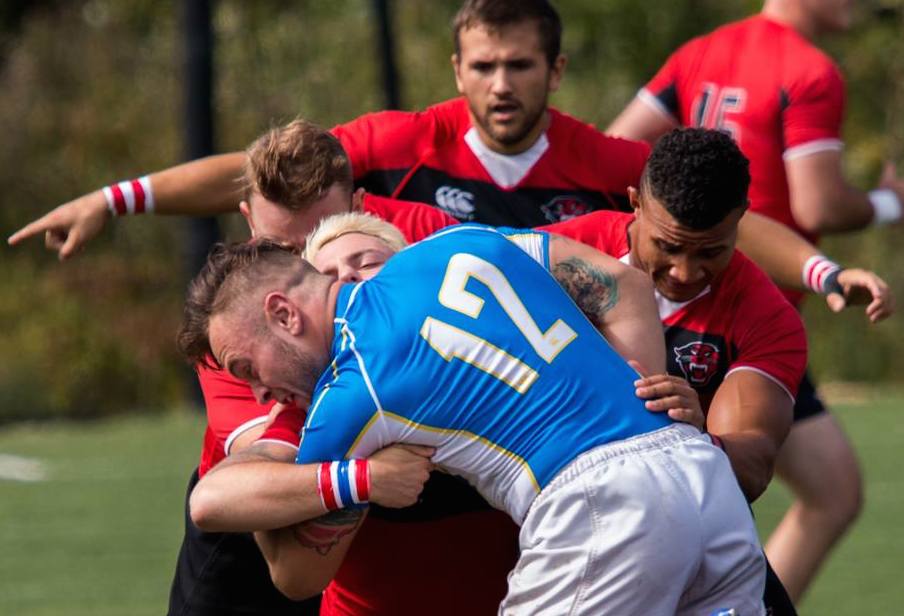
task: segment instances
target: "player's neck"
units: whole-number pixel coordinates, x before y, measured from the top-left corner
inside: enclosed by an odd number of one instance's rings
[[[798,3],[781,0],[767,0],[761,12],[763,16],[771,20],[788,26],[809,40],[813,40],[821,34],[816,22],[809,15]]]
[[[545,110],[540,119],[524,137],[516,143],[512,144],[504,144],[499,142],[491,137],[472,116],[471,121],[472,126],[476,128],[481,141],[491,150],[499,154],[508,156],[512,156],[523,153],[536,144],[541,135],[546,131],[550,123],[550,114],[548,109]]]
[[[338,280],[334,280],[327,289],[326,297],[326,301],[324,313],[325,319],[324,323],[326,336],[327,348],[331,348],[333,339],[334,328],[333,326],[336,313],[338,294],[344,284]]]

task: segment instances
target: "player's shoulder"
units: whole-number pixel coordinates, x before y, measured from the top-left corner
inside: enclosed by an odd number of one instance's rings
[[[732,46],[743,36],[750,27],[751,17],[721,25],[710,31],[693,37],[680,45],[669,57],[669,61],[673,63],[695,63],[711,49],[715,47]]]
[[[547,133],[550,148],[543,159],[550,169],[556,169],[555,173],[572,178],[580,185],[590,190],[616,191],[623,194],[626,187],[637,183],[650,152],[650,145],[646,143],[608,135],[595,127],[558,110],[550,108],[550,123]]]
[[[746,20],[748,37],[755,41],[760,52],[766,56],[772,57],[783,72],[782,79],[784,86],[792,88],[810,85],[814,82],[829,82],[843,87],[843,77],[839,67],[833,58],[802,34],[789,25],[778,22],[765,16],[760,15]],[[782,62],[777,62],[780,57]]]
[[[405,268],[412,268],[422,274],[435,267],[445,270],[457,253],[468,253],[483,261],[498,265],[503,264],[510,265],[526,256],[542,264],[546,263],[546,252],[548,245],[546,234],[529,229],[501,227],[497,228],[477,223],[463,223],[441,229],[422,241],[408,247],[388,262],[387,266],[398,260],[400,267],[404,261]],[[386,266],[377,277],[378,278],[386,272]],[[419,280],[423,281],[425,276],[419,275]]]
[[[549,107],[550,123],[548,134],[551,147],[565,150],[578,151],[583,147],[605,148],[615,154],[620,152],[629,153],[639,153],[646,157],[649,152],[649,145],[643,142],[608,135],[597,127],[560,110]],[[597,165],[599,161],[590,161]]]
[[[375,195],[368,193],[364,197],[364,211],[394,225],[401,231],[409,243],[416,242],[445,227],[457,224],[456,220],[441,210],[425,203],[403,200]]]
[[[440,137],[449,133],[463,133],[467,129],[468,117],[466,101],[462,98],[456,98],[438,103],[421,110],[381,110],[366,113],[348,122],[334,127],[333,131],[341,139],[348,134],[361,133],[389,133],[404,134],[404,131],[416,131],[416,137],[429,138],[437,133]]]
[[[628,240],[628,228],[634,219],[633,214],[608,210],[599,210],[564,221],[543,226],[539,230],[566,237],[593,247],[609,255],[620,257],[627,253],[629,249]]]
[[[720,304],[731,305],[739,312],[759,320],[763,319],[768,320],[776,318],[779,314],[797,314],[795,309],[787,300],[781,291],[763,270],[739,250],[735,250],[729,265],[721,277],[717,290]]]
[[[429,118],[438,135],[446,139],[451,139],[463,136],[471,126],[467,102],[464,97],[458,97],[432,105],[425,109],[423,114]]]
[[[768,289],[776,287],[762,270],[753,261],[740,251],[736,249],[728,265],[721,278],[720,287],[725,293],[733,295],[753,295],[763,292],[769,293]]]

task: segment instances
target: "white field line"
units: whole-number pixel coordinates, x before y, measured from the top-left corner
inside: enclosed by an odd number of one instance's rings
[[[39,460],[8,454],[4,454],[0,453],[0,480],[6,480],[26,482],[36,482],[45,480],[47,476],[47,471],[45,465]]]

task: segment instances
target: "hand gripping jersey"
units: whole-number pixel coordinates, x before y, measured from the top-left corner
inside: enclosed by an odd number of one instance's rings
[[[751,181],[750,194],[751,209],[779,221],[814,241],[796,225],[791,214],[784,161],[819,151],[841,149],[840,132],[844,103],[844,83],[833,61],[792,28],[762,16],[755,16],[720,28],[709,34],[692,40],[675,52],[639,95],[641,99],[684,125],[720,129],[732,135],[750,162]]]
[[[531,227],[567,219],[595,209],[627,209],[627,187],[637,185],[649,151],[648,145],[607,136],[594,127],[551,108],[549,128],[527,152],[506,157],[488,149],[470,123],[466,99],[458,98],[435,105],[419,113],[386,111],[366,115],[333,129],[350,157],[356,183],[373,193],[435,205],[460,221],[472,221],[495,225]]]
[[[806,365],[806,340],[803,325],[797,312],[762,271],[739,251],[735,251],[729,265],[700,296],[681,304],[670,301],[656,293],[666,337],[667,369],[669,373],[686,379],[698,391],[705,412],[717,389],[728,375],[737,370],[752,370],[775,382],[794,398]],[[573,220],[548,226],[543,229],[581,242],[628,263],[630,252],[628,229],[635,216],[614,212],[598,212]]]
[[[332,362],[318,382],[302,434],[297,459],[299,463],[366,457],[392,443],[417,443],[437,448],[433,461],[450,472],[467,478],[489,502],[521,523],[531,503],[557,472],[581,453],[601,445],[658,430],[672,423],[666,415],[648,412],[634,394],[635,372],[615,353],[540,263],[549,264],[545,234],[528,234],[524,241],[534,258],[494,229],[468,225],[448,228],[394,256],[374,279],[341,289],[337,297]]]

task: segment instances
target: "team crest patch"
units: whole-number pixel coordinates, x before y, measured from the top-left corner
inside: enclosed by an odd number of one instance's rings
[[[541,206],[541,210],[548,221],[552,223],[568,220],[587,213],[591,211],[589,206],[586,205],[579,197],[571,195],[557,196],[547,203]]]
[[[674,347],[675,359],[687,380],[692,386],[701,387],[706,385],[717,371],[720,354],[719,348],[711,343],[695,341],[679,347]]]

